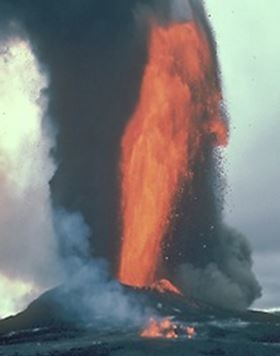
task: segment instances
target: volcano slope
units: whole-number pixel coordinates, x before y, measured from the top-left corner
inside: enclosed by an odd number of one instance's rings
[[[124,355],[138,356],[145,355],[251,355],[280,355],[280,317],[273,314],[249,310],[245,311],[232,311],[219,308],[176,294],[148,289],[137,289],[123,286],[124,293],[133,296],[157,315],[158,319],[168,318],[182,330],[188,327],[195,331],[192,335],[180,333],[175,338],[167,339],[164,334],[160,337],[146,337],[140,336],[144,326],[114,323],[110,318],[110,310],[103,319],[92,314],[87,318],[81,317],[79,303],[83,296],[81,290],[70,291],[63,287],[56,288],[45,293],[29,305],[27,309],[15,316],[10,317],[0,321],[0,355],[91,355]]]

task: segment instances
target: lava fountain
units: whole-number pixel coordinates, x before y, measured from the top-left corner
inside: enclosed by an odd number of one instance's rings
[[[121,144],[121,182],[122,240],[118,279],[125,284],[140,287],[152,286],[158,279],[163,278],[165,273],[163,247],[172,223],[172,215],[183,189],[188,190],[193,177],[193,165],[196,160],[203,160],[203,142],[206,137],[211,137],[214,146],[227,144],[227,127],[221,115],[220,105],[222,99],[216,72],[216,66],[207,37],[200,25],[194,21],[164,25],[154,22],[151,26],[148,51],[148,59],[142,81],[139,99],[135,110],[125,130]],[[137,264],[141,265],[138,269]]]

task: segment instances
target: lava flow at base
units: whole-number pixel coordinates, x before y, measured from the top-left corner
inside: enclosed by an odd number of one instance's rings
[[[151,318],[148,324],[140,334],[141,337],[150,338],[157,338],[176,339],[180,337],[186,336],[190,339],[194,337],[196,333],[194,328],[189,326],[185,327],[181,324],[174,322],[172,322],[170,318],[166,318],[161,320],[157,320],[153,318]]]

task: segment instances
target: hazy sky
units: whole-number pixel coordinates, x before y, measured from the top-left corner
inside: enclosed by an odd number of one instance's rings
[[[254,304],[259,307],[271,307],[279,305],[280,283],[279,275],[280,267],[279,209],[280,193],[279,183],[280,179],[280,141],[278,137],[280,130],[280,32],[279,24],[280,0],[205,0],[218,45],[218,52],[221,65],[226,103],[231,119],[231,137],[229,146],[226,151],[226,170],[228,177],[228,189],[226,215],[226,221],[246,234],[251,243],[255,262],[254,269],[263,287],[263,298]]]

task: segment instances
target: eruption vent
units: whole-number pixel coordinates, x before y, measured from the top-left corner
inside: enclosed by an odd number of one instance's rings
[[[121,177],[123,232],[119,272],[119,280],[126,284],[141,287],[152,285],[164,274],[164,264],[163,247],[171,222],[172,212],[183,188],[188,189],[193,173],[192,166],[197,159],[203,160],[203,142],[206,137],[212,137],[214,145],[225,145],[227,140],[227,129],[220,115],[220,107],[221,96],[215,74],[216,68],[206,36],[198,24],[192,21],[187,23],[176,23],[166,26],[162,26],[155,23],[152,25],[149,46],[149,56],[142,82],[139,100],[135,111],[126,129],[122,140]],[[137,264],[141,264],[141,268],[136,268]]]

